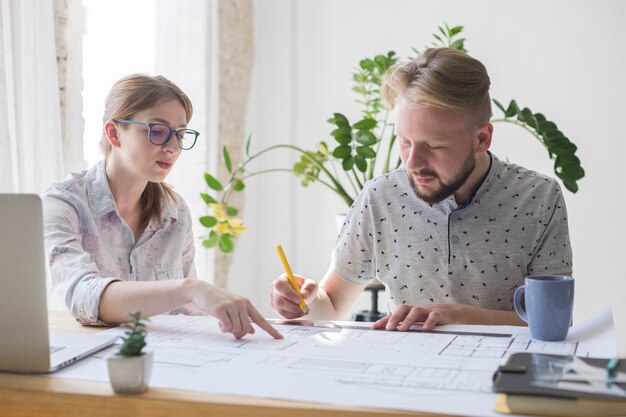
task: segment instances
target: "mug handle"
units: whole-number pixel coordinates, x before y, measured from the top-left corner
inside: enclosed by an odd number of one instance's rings
[[[521,305],[521,301],[525,291],[525,287],[523,285],[519,287],[518,287],[514,293],[514,306],[515,310],[519,316],[524,322],[528,323],[527,315],[525,311],[522,309]]]

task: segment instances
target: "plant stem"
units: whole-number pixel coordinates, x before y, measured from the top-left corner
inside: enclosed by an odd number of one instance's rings
[[[356,181],[359,187],[359,189],[363,189],[363,183],[359,180],[358,175],[358,174],[354,168],[354,166],[351,170],[354,178]]]
[[[241,180],[253,177],[259,175],[272,172],[289,172],[294,173],[293,169],[281,168],[275,169],[269,169],[253,172],[239,178]],[[339,191],[329,183],[309,174],[304,173],[300,175],[302,175],[314,182],[318,182],[322,184],[330,189],[336,193]]]
[[[379,136],[377,145],[376,150],[376,155],[378,155],[380,150],[381,144],[383,140],[385,132],[387,126],[387,122],[389,113],[389,110],[386,110],[385,115],[383,120],[383,124],[380,135]],[[369,168],[368,179],[372,179],[374,174],[374,169],[377,158],[374,158],[371,163]]]
[[[278,145],[274,145],[262,150],[248,158],[248,159],[241,163],[237,170],[232,174],[228,184],[232,184],[233,181],[239,173],[243,172],[246,165],[256,158],[264,154],[273,150],[282,148],[285,149],[290,149],[299,152],[314,165],[324,172],[331,181],[334,186],[333,190],[351,207],[353,200],[346,191],[341,184],[324,165],[311,156],[304,150],[293,145],[280,144]],[[228,189],[221,200],[222,204],[227,201],[233,189]],[[228,194],[228,198],[224,197]]]
[[[395,132],[392,132],[388,149],[384,168],[384,172],[389,172],[389,165],[392,151],[396,138]]]
[[[359,194],[359,190],[350,176],[348,171],[343,171],[345,175],[353,189],[355,193],[355,195],[358,195]],[[336,164],[335,160],[331,160],[331,165],[336,174],[335,162]],[[339,177],[338,173],[337,175],[336,173],[337,178]]]
[[[534,136],[541,142],[543,146],[547,148],[547,147],[542,137],[534,130],[530,128],[526,124],[516,120],[504,118],[500,118],[502,119],[493,119],[489,121],[493,123],[501,122],[505,122],[509,123],[514,124],[523,128],[529,132]]]

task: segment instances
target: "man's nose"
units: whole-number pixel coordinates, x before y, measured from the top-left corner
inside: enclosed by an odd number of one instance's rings
[[[405,164],[407,169],[411,171],[418,171],[422,169],[427,167],[428,163],[427,162],[427,156],[423,150],[416,146],[413,146],[408,154]]]

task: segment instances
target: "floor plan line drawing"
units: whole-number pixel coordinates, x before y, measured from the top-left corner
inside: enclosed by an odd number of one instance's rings
[[[570,329],[571,338],[563,342],[540,342],[531,339],[527,328],[507,326],[501,329],[490,326],[466,326],[472,331],[458,331],[452,326],[455,331],[439,332],[417,332],[381,331],[355,326],[319,326],[274,324],[285,338],[277,341],[258,329],[256,334],[239,339],[220,332],[217,320],[208,316],[155,316],[148,325],[147,348],[155,353],[151,386],[214,393],[284,399],[300,398],[303,393],[308,401],[355,406],[400,409],[462,415],[469,409],[477,416],[497,416],[493,409],[495,395],[491,390],[493,372],[514,352],[520,351],[583,356],[616,355],[615,338],[610,310],[599,323]],[[57,372],[54,377],[107,381],[105,352]],[[107,333],[123,335],[123,329],[108,329]],[[456,402],[445,401],[453,394]]]

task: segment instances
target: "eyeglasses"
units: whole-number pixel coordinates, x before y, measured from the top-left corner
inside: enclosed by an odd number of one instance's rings
[[[175,130],[164,124],[158,123],[147,123],[129,120],[113,119],[113,122],[139,125],[148,127],[148,138],[151,143],[158,146],[162,146],[168,143],[173,135],[177,137],[177,145],[184,150],[190,150],[195,144],[200,132],[190,129],[185,129]]]

